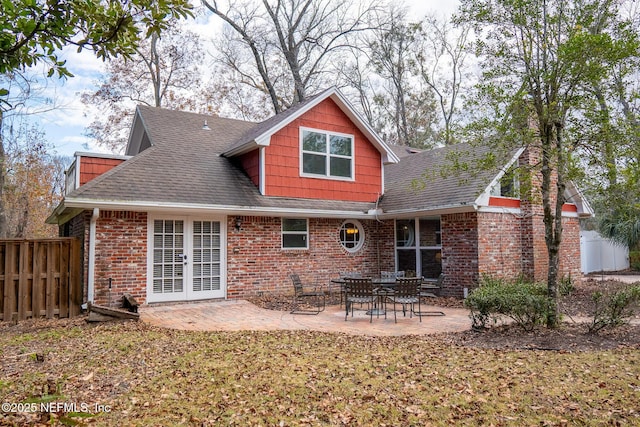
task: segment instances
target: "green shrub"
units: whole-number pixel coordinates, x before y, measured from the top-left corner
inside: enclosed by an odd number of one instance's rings
[[[575,287],[573,283],[572,279],[570,275],[566,276],[562,276],[564,277],[560,280],[559,287],[559,294],[562,296],[567,296],[574,292],[575,291]]]
[[[591,323],[588,326],[589,333],[596,333],[605,328],[612,328],[626,324],[630,318],[634,315],[640,301],[640,285],[636,285],[608,293],[598,292],[592,293],[592,299],[594,303],[594,310]]]
[[[470,309],[470,314],[473,329],[483,329],[488,327],[490,322],[494,324],[496,323],[498,318],[497,314],[495,296],[497,292],[493,287],[491,282],[483,280],[478,288],[472,290],[464,302],[465,306]]]
[[[490,322],[495,324],[500,316],[506,316],[514,321],[518,325],[526,330],[531,330],[537,325],[545,322],[550,312],[551,306],[545,284],[533,283],[520,279],[511,282],[486,276],[482,279],[479,287],[472,291],[465,301],[465,305],[471,310],[472,327],[476,329],[487,328]]]

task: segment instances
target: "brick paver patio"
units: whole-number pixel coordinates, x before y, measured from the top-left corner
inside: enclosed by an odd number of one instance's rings
[[[464,331],[472,328],[468,310],[422,306],[423,311],[434,310],[443,311],[446,316],[423,316],[421,323],[418,317],[408,318],[398,312],[398,324],[394,323],[393,312],[389,312],[386,319],[382,316],[378,318],[374,316],[373,323],[369,323],[369,316],[362,310],[356,310],[353,319],[350,314],[348,320],[344,321],[344,309],[337,306],[327,306],[326,310],[317,315],[294,315],[287,312],[263,309],[245,300],[229,300],[225,301],[184,303],[171,305],[145,306],[140,308],[141,318],[144,322],[161,327],[186,330],[214,331],[265,330],[311,330],[373,336],[392,336]]]

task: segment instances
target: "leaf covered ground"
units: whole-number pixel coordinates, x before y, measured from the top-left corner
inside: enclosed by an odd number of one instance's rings
[[[135,322],[88,324],[81,318],[70,320],[34,320],[13,325],[0,323],[0,396],[3,403],[15,404],[0,412],[0,425],[185,425],[208,426],[228,425],[299,426],[343,425],[434,425],[557,426],[570,425],[640,425],[640,343],[627,335],[638,336],[636,325],[600,336],[613,344],[597,345],[586,350],[576,346],[559,349],[540,340],[545,331],[534,331],[523,342],[523,332],[506,326],[486,332],[402,337],[369,337],[306,331],[236,332],[196,332],[162,329]],[[16,412],[19,404],[37,405],[53,403],[54,411]],[[566,342],[569,335],[584,336],[578,325],[557,330],[558,342]]]

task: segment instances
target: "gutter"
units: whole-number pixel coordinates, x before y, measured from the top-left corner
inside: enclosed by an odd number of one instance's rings
[[[338,210],[327,208],[318,209],[308,208],[297,208],[250,206],[206,205],[179,203],[145,202],[135,201],[128,202],[120,201],[101,201],[93,199],[65,199],[65,208],[73,208],[90,209],[89,205],[106,210],[121,210],[155,212],[174,212],[183,214],[200,214],[204,213],[211,214],[230,215],[285,216],[299,215],[304,216],[315,216],[325,218],[342,218],[369,219],[372,217],[367,212],[375,206],[375,202],[368,203],[362,202],[361,210]]]
[[[95,284],[95,263],[96,241],[96,225],[98,217],[100,212],[99,208],[94,208],[92,215],[90,219],[89,242],[88,272],[88,280],[87,301],[92,303],[94,302]]]

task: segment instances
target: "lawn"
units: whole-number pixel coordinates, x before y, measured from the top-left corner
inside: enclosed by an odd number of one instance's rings
[[[14,404],[10,411],[0,411],[0,424],[21,425],[26,422],[75,423],[97,425],[264,425],[301,426],[312,425],[515,425],[640,425],[640,351],[633,349],[581,352],[486,350],[457,346],[447,337],[394,337],[376,338],[304,331],[250,332],[189,332],[160,329],[134,322],[87,325],[77,320],[0,327],[1,360],[0,393],[3,402]],[[20,404],[39,405],[54,402],[52,413],[12,413]]]

